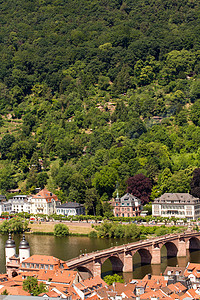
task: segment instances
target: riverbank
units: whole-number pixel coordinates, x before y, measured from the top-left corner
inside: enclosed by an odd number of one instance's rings
[[[54,231],[54,228],[55,224],[61,223],[66,225],[69,229],[70,234],[80,234],[88,235],[92,230],[91,224],[89,223],[84,223],[66,222],[47,222],[49,223],[42,222],[41,224],[35,223],[31,224],[30,223],[28,227],[30,228],[30,233],[41,233],[41,232],[45,234],[45,233],[49,233]]]

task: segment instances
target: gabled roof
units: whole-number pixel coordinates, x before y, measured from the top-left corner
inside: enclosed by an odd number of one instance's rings
[[[77,275],[77,271],[65,270],[57,270],[54,274],[52,278],[52,283],[54,282],[59,283],[71,285],[74,281]]]
[[[185,270],[185,267],[177,267],[167,266],[163,274],[164,275],[168,275],[168,271],[171,271],[171,275],[176,275],[176,271],[177,272],[179,273],[179,275],[183,275]]]
[[[133,195],[129,193],[127,193],[119,199],[122,201],[124,201],[126,199],[130,200],[135,202],[137,200],[138,201],[139,200],[140,202],[140,199]]]
[[[101,287],[105,287],[106,285],[106,284],[100,276],[96,276],[91,278],[90,278],[80,282],[77,284],[76,285],[76,286],[78,289],[83,291],[84,290],[88,288],[98,287],[97,286],[99,287],[97,288]]]
[[[189,263],[187,266],[187,267],[184,273],[184,276],[188,277],[189,275],[193,274],[195,277],[200,278],[200,264],[193,263]]]
[[[45,188],[39,192],[34,196],[33,195],[32,199],[45,199],[48,201],[46,202],[51,202],[51,199],[55,199],[53,200],[58,201],[58,197],[56,195],[49,191]]]
[[[194,200],[198,200],[198,198],[193,197],[191,194],[187,193],[164,193],[164,194],[160,196],[161,197],[155,199],[155,202],[161,200],[159,201],[165,200],[169,200],[169,201],[173,200],[182,202],[184,200],[187,202],[191,202],[191,204]]]
[[[4,287],[0,288],[0,294],[2,294],[6,289],[9,295],[17,295],[26,296],[30,296],[30,293],[27,292],[23,290],[22,286],[14,286],[10,287],[6,286],[2,286]]]
[[[52,256],[42,255],[33,255],[28,258],[24,260],[23,259],[23,263],[27,263],[44,264],[50,264],[55,265],[59,264],[60,261],[61,260]]]

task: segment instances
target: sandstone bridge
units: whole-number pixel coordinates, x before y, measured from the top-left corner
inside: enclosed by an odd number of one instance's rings
[[[82,272],[88,272],[92,276],[101,275],[101,267],[106,260],[109,259],[112,265],[112,270],[115,272],[133,272],[133,256],[137,251],[141,258],[141,264],[161,264],[161,249],[164,245],[167,250],[167,257],[182,257],[186,256],[186,251],[188,250],[192,251],[196,250],[200,250],[200,232],[190,232],[192,231],[179,234],[172,234],[154,238],[131,243],[119,246],[113,247],[103,250],[85,254],[70,260],[66,261],[69,269],[76,269]]]

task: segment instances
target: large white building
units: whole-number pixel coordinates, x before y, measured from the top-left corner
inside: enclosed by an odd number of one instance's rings
[[[30,201],[30,213],[37,214],[45,214],[47,215],[56,214],[56,204],[61,204],[60,200],[58,200],[58,197],[54,194],[50,192],[46,189],[44,189],[42,190],[31,198]]]
[[[46,189],[44,189],[40,191],[35,195],[34,196],[20,195],[15,196],[7,201],[4,201],[0,202],[0,215],[4,212],[12,213],[16,213],[25,212],[35,214],[45,214],[47,215],[56,214],[56,205],[60,205],[61,203],[57,196]]]
[[[191,195],[187,193],[164,193],[162,196],[154,200],[152,204],[152,216],[171,217],[182,218],[186,218],[189,220],[195,220],[199,218],[200,218],[200,199],[196,198]]]
[[[30,213],[30,204],[31,196],[23,195],[17,195],[7,201],[12,205],[12,212],[15,213],[25,212]]]

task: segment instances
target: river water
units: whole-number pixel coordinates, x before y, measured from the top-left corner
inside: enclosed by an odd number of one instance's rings
[[[80,254],[108,248],[114,246],[120,245],[125,243],[130,242],[123,239],[101,239],[85,237],[58,237],[47,235],[26,235],[26,238],[30,245],[31,249],[31,255],[36,254],[47,255],[51,255],[59,258],[63,260],[67,260],[75,257],[80,255]],[[150,273],[156,275],[158,275],[164,271],[167,265],[170,266],[177,266],[185,267],[188,261],[198,263],[200,263],[200,251],[190,252],[187,253],[187,257],[183,258],[174,258],[166,259],[166,250],[164,246],[161,251],[162,257],[162,263],[159,265],[147,265],[141,266],[140,261],[140,254],[135,254],[133,259],[134,263],[134,269],[133,273],[123,273],[124,278],[126,282],[133,278],[143,278],[146,274]],[[5,273],[5,243],[9,236],[0,235],[0,273]],[[112,274],[111,268],[111,264],[108,259],[104,264],[102,268],[102,275]],[[20,240],[22,237],[16,234],[14,237],[18,253],[18,248]]]

